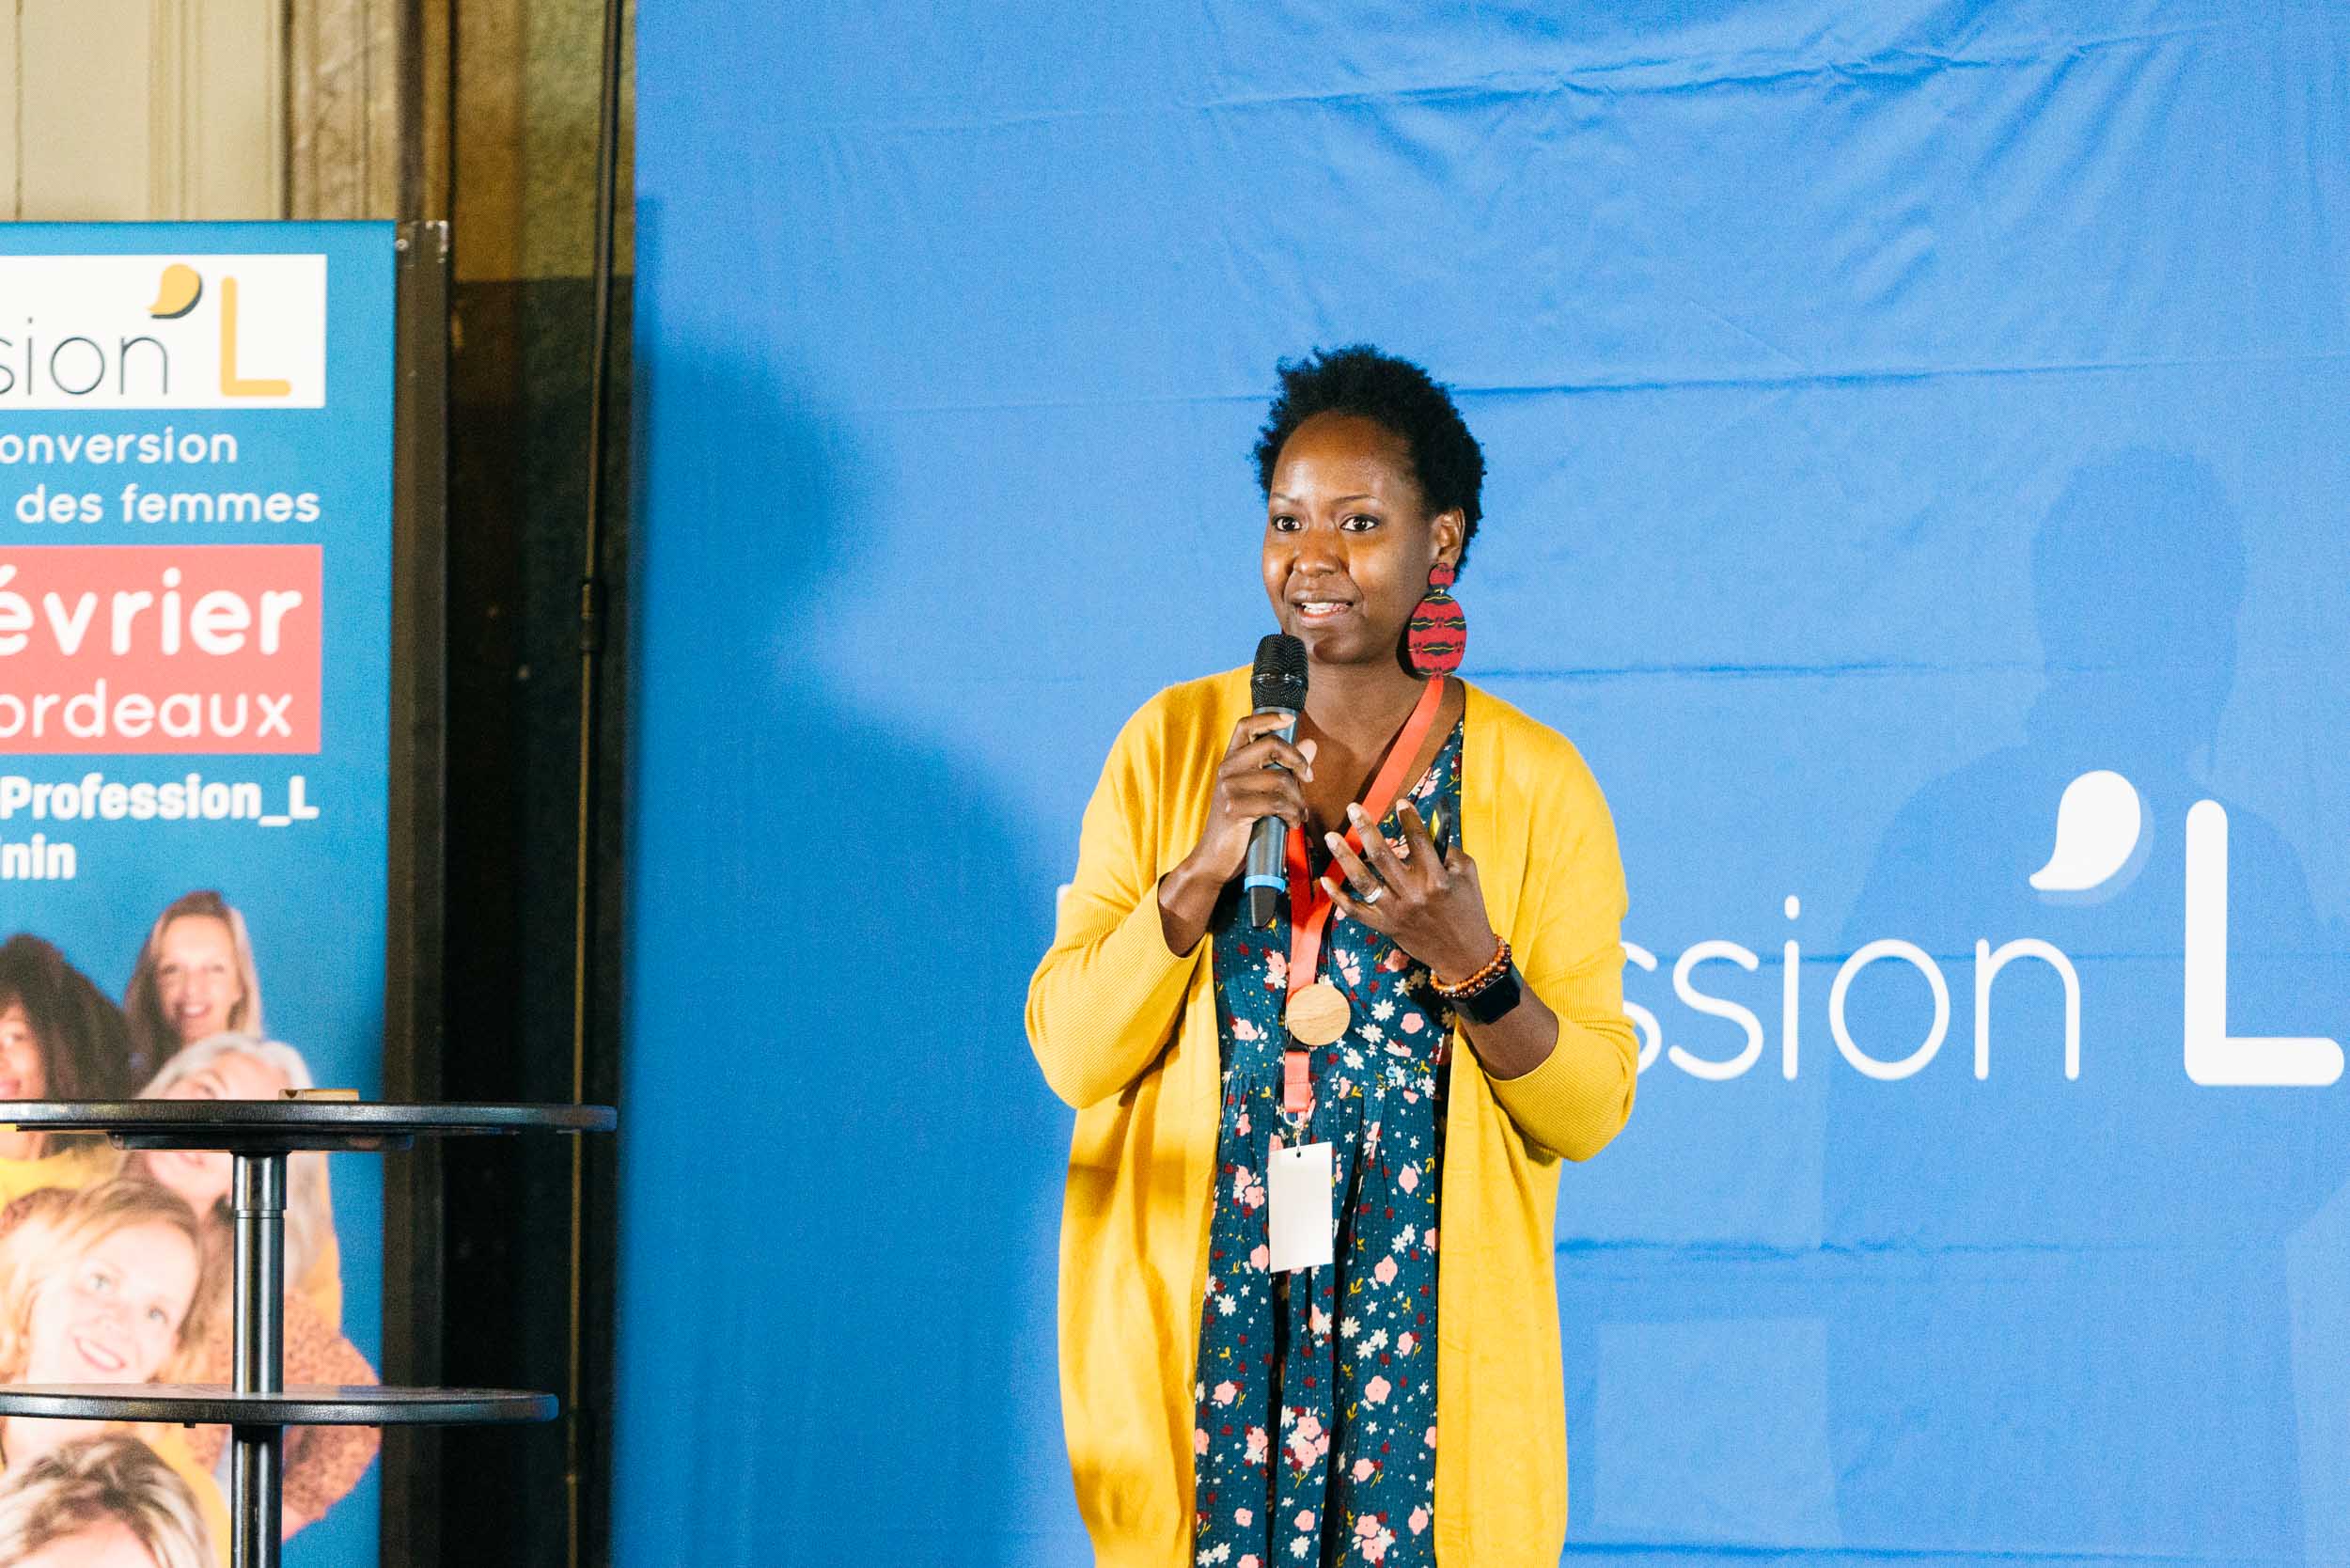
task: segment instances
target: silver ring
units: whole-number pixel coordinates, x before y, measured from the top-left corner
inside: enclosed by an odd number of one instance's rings
[[[1357,891],[1355,896],[1357,903],[1366,907],[1374,904],[1383,897],[1387,888],[1382,883],[1368,893]]]

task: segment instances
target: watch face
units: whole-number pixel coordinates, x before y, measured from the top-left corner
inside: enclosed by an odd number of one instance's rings
[[[1458,1011],[1474,1022],[1488,1023],[1496,1022],[1516,1007],[1522,997],[1522,991],[1517,972],[1513,964],[1500,976],[1476,994],[1458,1004]]]

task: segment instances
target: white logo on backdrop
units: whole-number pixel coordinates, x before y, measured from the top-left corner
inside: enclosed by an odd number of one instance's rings
[[[2332,1038],[2233,1036],[2228,1032],[2228,817],[2219,802],[2204,798],[2188,810],[2186,833],[2183,1056],[2186,1077],[2205,1087],[2325,1087],[2339,1080],[2345,1065],[2342,1046]],[[1888,1081],[1908,1078],[1935,1059],[1947,1037],[1951,1008],[1949,981],[1934,956],[1909,941],[1885,937],[1860,945],[1839,967],[1829,995],[1829,1030],[1841,1058],[1867,1077]],[[2118,772],[2098,769],[2073,779],[2059,801],[2054,849],[2028,883],[2050,903],[2097,903],[2120,894],[2135,879],[2148,854],[2144,806],[2138,791]],[[1716,1061],[1666,1043],[1656,1014],[1636,1002],[1625,1003],[1642,1043],[1638,1067],[1645,1072],[1662,1055],[1684,1072],[1706,1082],[1741,1077],[1760,1060],[1766,1042],[1762,1021],[1750,1008],[1697,991],[1692,978],[1698,965],[1719,959],[1754,973],[1762,963],[1757,953],[1735,942],[1708,939],[1684,949],[1671,969],[1675,996],[1695,1011],[1738,1024],[1745,1043],[1736,1056]],[[1873,1056],[1854,1041],[1845,1017],[1851,984],[1871,964],[1895,959],[1918,970],[1933,996],[1933,1018],[1923,1042],[1906,1056],[1888,1060]],[[1975,1077],[1989,1077],[1991,1058],[1993,981],[2009,963],[2027,958],[2048,964],[2064,986],[2065,1076],[2080,1077],[2081,983],[2071,958],[2050,942],[2027,936],[1994,947],[1977,940],[1973,976]],[[1783,946],[1780,1071],[1789,1081],[1799,1075],[1800,949],[1792,939]],[[1628,940],[1622,944],[1629,964],[1653,974],[1659,964],[1654,952]],[[1791,895],[1784,902],[1788,919],[1799,917],[1800,902]]]

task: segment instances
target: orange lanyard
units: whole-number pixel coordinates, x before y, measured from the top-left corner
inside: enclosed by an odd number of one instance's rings
[[[1313,877],[1304,829],[1293,826],[1287,836],[1285,855],[1292,915],[1286,991],[1292,1000],[1316,979],[1324,933],[1336,903]],[[1419,752],[1442,702],[1447,679],[1440,674],[1431,677],[1359,804],[1367,821],[1376,828],[1405,782],[1404,775]],[[1292,1118],[1309,1116],[1312,1106],[1308,1050],[1293,1041],[1284,1054],[1284,1112]],[[1348,847],[1360,855],[1362,840],[1351,823],[1344,836]]]

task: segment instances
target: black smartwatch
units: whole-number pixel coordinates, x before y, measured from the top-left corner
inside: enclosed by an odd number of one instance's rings
[[[1516,966],[1513,962],[1496,977],[1471,995],[1452,1000],[1449,1005],[1456,1014],[1472,1022],[1482,1024],[1494,1024],[1517,1007],[1522,999],[1523,991]]]

